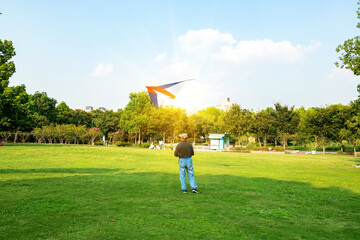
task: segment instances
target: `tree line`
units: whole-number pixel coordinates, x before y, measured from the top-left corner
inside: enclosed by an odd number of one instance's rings
[[[305,109],[275,103],[273,107],[256,112],[236,104],[229,111],[223,111],[215,107],[206,108],[189,115],[182,108],[166,107],[154,108],[146,92],[130,93],[129,101],[124,109],[120,109],[115,112],[111,110],[102,111],[96,110],[89,112],[78,109],[72,110],[64,101],[57,105],[57,100],[50,97],[44,92],[27,93],[25,85],[15,86],[9,86],[9,80],[15,71],[15,64],[10,60],[16,54],[12,42],[7,40],[0,41],[0,138],[13,141],[28,141],[54,143],[86,143],[93,144],[103,136],[110,142],[131,142],[139,144],[161,140],[165,142],[176,143],[179,133],[188,132],[192,142],[199,143],[206,143],[208,135],[212,133],[228,133],[231,137],[231,143],[240,145],[255,144],[265,149],[269,144],[275,146],[280,145],[285,149],[289,146],[302,146],[319,145],[325,150],[325,146],[329,144],[336,144],[342,147],[346,143],[352,144],[355,152],[360,138],[360,103],[358,99],[346,105],[339,104]],[[360,96],[360,84],[358,90]]]

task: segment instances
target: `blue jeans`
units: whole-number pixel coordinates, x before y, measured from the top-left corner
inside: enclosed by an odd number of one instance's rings
[[[179,158],[179,169],[180,177],[181,189],[183,190],[187,190],[186,183],[185,170],[187,173],[187,174],[191,189],[197,189],[197,187],[194,176],[194,171],[193,167],[192,158]]]

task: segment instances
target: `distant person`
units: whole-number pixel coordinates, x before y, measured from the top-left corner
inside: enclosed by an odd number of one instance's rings
[[[164,145],[164,142],[161,140],[160,142],[159,140],[160,150],[163,149]]]
[[[149,149],[155,149],[155,147],[152,141],[151,144],[149,147]]]
[[[185,172],[186,170],[189,182],[189,183],[193,193],[198,193],[197,188],[197,187],[194,176],[194,171],[193,167],[192,158],[191,158],[194,154],[193,146],[188,142],[186,141],[188,137],[186,133],[183,133],[178,136],[181,138],[181,142],[177,145],[174,153],[175,157],[179,157],[179,169],[180,177],[181,189],[183,193],[187,193],[186,179]]]

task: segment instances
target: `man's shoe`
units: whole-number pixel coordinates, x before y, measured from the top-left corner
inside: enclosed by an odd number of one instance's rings
[[[198,192],[196,189],[192,189],[193,194],[194,193],[198,193]]]
[[[183,193],[187,193],[187,190],[182,190]]]

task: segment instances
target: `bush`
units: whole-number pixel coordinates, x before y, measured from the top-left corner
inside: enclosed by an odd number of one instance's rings
[[[246,149],[251,150],[253,150],[257,147],[255,143],[251,143],[250,145],[249,143],[246,147]]]
[[[232,146],[231,151],[242,152],[246,153],[250,153],[250,151],[245,149],[246,148],[240,147],[233,147]]]
[[[339,150],[338,149],[337,154],[341,155],[342,153],[343,155],[343,151]]]
[[[305,151],[310,151],[311,149],[311,148],[303,146],[296,146],[295,145],[294,150]]]
[[[141,143],[140,147],[145,148],[149,148],[151,144],[146,142],[142,144]]]
[[[273,147],[272,150],[281,152],[284,151],[285,151],[283,147],[281,146],[275,146],[277,147]]]
[[[288,146],[286,150],[295,150],[295,148],[291,146],[289,146],[289,148]]]
[[[132,145],[130,142],[125,142],[117,141],[115,144],[116,146],[121,147],[128,147]]]
[[[346,148],[348,149],[345,149],[346,154],[351,155],[353,154],[353,149]]]
[[[337,146],[336,145],[332,146],[328,146],[324,149],[327,151],[334,152],[336,152],[340,150],[341,152],[341,146]]]
[[[269,149],[267,148],[257,146],[255,147],[254,147],[250,150],[257,151],[266,151]]]

